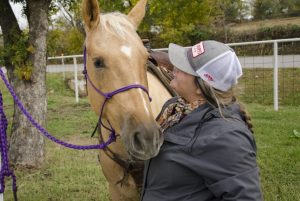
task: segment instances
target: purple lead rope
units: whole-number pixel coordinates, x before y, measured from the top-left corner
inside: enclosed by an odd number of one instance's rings
[[[113,132],[111,133],[109,138],[108,141],[100,144],[92,145],[85,146],[75,145],[68,143],[62,141],[54,137],[48,133],[46,129],[42,127],[39,123],[37,123],[25,108],[21,102],[16,95],[8,81],[5,77],[5,76],[2,70],[0,68],[0,75],[9,91],[11,94],[15,102],[19,108],[31,123],[46,137],[51,140],[61,145],[69,148],[81,150],[98,149],[103,149],[109,145],[111,143],[116,140],[115,132]]]
[[[42,127],[39,123],[37,123],[25,108],[21,102],[16,95],[13,89],[6,78],[0,66],[0,75],[5,84],[13,98],[16,104],[23,113],[27,118],[44,136],[57,143],[63,146],[74,149],[80,150],[99,149],[105,149],[108,145],[116,140],[116,135],[114,129],[110,129],[111,133],[107,141],[100,144],[91,145],[85,146],[75,145],[68,143],[62,141],[54,137],[48,133],[46,129]],[[14,199],[17,200],[17,193],[16,177],[13,171],[9,167],[9,163],[7,147],[7,136],[6,132],[8,123],[5,115],[4,110],[2,94],[0,90],[0,143],[1,159],[0,182],[1,187],[0,188],[0,193],[3,194],[5,189],[5,177],[12,177],[13,182],[12,185],[14,195]]]
[[[16,177],[13,171],[13,170],[10,169],[9,164],[7,149],[7,137],[6,132],[8,123],[4,112],[2,95],[0,91],[0,139],[1,147],[0,145],[1,157],[1,161],[0,180],[0,193],[3,194],[5,189],[5,177],[12,177],[12,187],[14,195],[14,199],[17,200],[17,196],[16,191],[17,193]]]

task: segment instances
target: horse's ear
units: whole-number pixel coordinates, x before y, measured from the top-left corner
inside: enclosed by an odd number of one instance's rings
[[[145,15],[146,11],[146,8],[147,0],[140,0],[130,12],[129,11],[128,17],[132,22],[136,28],[137,30],[137,28],[143,19]]]
[[[84,20],[86,30],[89,30],[98,25],[100,18],[100,11],[99,7],[98,2],[97,0],[83,0],[82,9],[83,20]]]

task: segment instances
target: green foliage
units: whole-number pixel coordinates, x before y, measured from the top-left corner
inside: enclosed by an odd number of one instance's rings
[[[28,55],[28,33],[24,32],[23,32],[21,36],[16,36],[15,34],[14,39],[16,40],[9,48],[5,49],[5,53],[4,51],[5,56],[9,57],[12,62],[13,65],[18,67],[22,67],[25,66],[24,61],[27,59]],[[19,42],[16,42],[17,41]]]
[[[118,11],[125,14],[129,12],[132,7],[132,6],[136,4],[137,0],[129,1],[128,2],[129,4],[127,8],[124,4],[124,0],[112,0],[114,1],[108,0],[98,0],[100,7],[100,12],[105,13],[109,12],[113,12]]]
[[[299,132],[295,129],[293,130],[293,134],[294,135],[290,136],[295,138],[300,139],[300,132]]]
[[[283,15],[290,16],[299,16],[300,8],[300,1],[298,0],[280,0],[280,10]]]
[[[48,55],[51,56],[56,56],[64,54],[65,55],[81,54],[83,49],[84,40],[84,36],[83,35],[78,29],[74,28],[70,28],[65,30],[61,29],[57,29],[51,30],[48,32],[47,43],[47,47]]]
[[[239,0],[215,0],[213,4],[214,5],[216,9],[216,13],[215,16],[223,23],[227,23],[234,22],[243,17],[243,13],[241,12],[245,12],[246,7],[244,7],[243,1]]]
[[[4,58],[4,49],[1,45],[0,47],[0,65],[3,66],[4,66],[5,63]],[[1,40],[1,39],[0,38],[0,40]]]
[[[53,28],[49,30],[47,40],[48,55],[53,56],[62,55],[81,54],[82,52],[84,40],[84,34],[82,20],[81,10],[81,6],[82,0],[69,0],[65,1],[59,0],[52,0],[52,13],[50,14],[57,13],[60,9],[64,13],[64,17],[55,18],[51,23]]]
[[[245,31],[235,32],[228,30],[225,36],[223,29],[216,30],[212,30],[209,33],[209,38],[213,38],[215,40],[221,41],[225,43],[246,42],[251,41],[272,40],[277,39],[296,38],[300,37],[300,26],[296,25],[288,24],[287,25],[268,27],[263,27],[249,31],[249,30]],[[242,47],[236,47],[236,51],[238,55],[249,55],[247,56],[256,55],[254,56],[261,55],[273,55],[273,49],[272,45],[262,44],[264,45],[257,45]],[[300,54],[300,47],[291,45],[287,45],[284,49],[284,54]],[[202,33],[202,29],[198,29],[194,32],[198,32]],[[279,54],[281,54],[281,49],[279,49]]]
[[[25,66],[21,67],[15,67],[14,72],[15,76],[20,79],[23,80],[29,81],[30,80],[33,69],[33,67],[31,66],[33,66],[31,62],[27,61]]]
[[[215,11],[211,2],[207,0],[197,1],[189,1],[188,3],[184,0],[173,1],[153,0],[150,3],[149,10],[144,20],[142,26],[138,29],[143,37],[153,37],[150,40],[152,44],[152,47],[166,47],[167,44],[171,42],[175,42],[179,43],[183,45],[190,44],[191,42],[188,37],[188,33],[194,30],[195,27],[201,25],[208,25],[212,19],[212,15]],[[158,29],[158,33],[154,33],[151,35],[147,34],[155,25]]]
[[[59,29],[53,29],[55,30],[50,30],[48,31],[47,40],[47,52],[48,56],[57,56],[63,54],[65,51],[65,44],[64,40],[65,38],[65,34],[63,30]]]
[[[77,29],[73,28],[68,32],[68,36],[66,37],[66,41],[67,47],[66,45],[67,54],[81,54],[83,50],[84,38],[83,34]]]
[[[275,1],[271,0],[256,0],[254,6],[254,18],[257,19],[264,19],[270,17],[275,14],[273,13],[278,13],[278,0]]]
[[[12,34],[13,41],[15,41],[10,45],[12,46],[7,47],[1,51],[1,55],[0,56],[3,60],[5,58],[9,58],[9,59],[14,68],[14,72],[16,76],[20,79],[28,81],[30,80],[32,71],[33,69],[33,64],[28,59],[29,55],[34,53],[35,50],[33,46],[28,43],[28,33],[27,31],[23,31],[20,35]]]
[[[288,25],[280,27],[266,28],[246,32],[242,33],[238,32],[231,32],[227,25],[228,23],[240,21],[250,8],[245,5],[242,0],[208,0],[192,1],[188,2],[184,0],[171,1],[159,0],[151,0],[145,17],[138,31],[141,37],[150,39],[152,48],[167,47],[170,42],[174,42],[186,46],[196,43],[201,40],[213,39],[228,43],[230,42],[251,41],[284,38],[299,37],[299,30],[298,26]],[[72,54],[81,54],[84,35],[80,34],[81,30],[77,27],[67,25],[67,22],[61,20],[60,23],[55,30],[50,31],[48,42],[49,55]],[[272,17],[275,11],[277,13],[286,7],[289,7],[289,11],[300,9],[300,1],[292,0],[282,1],[284,0],[257,0],[255,4],[255,11],[266,17]],[[127,1],[129,5],[125,5],[124,0],[99,0],[101,12],[106,12],[119,11],[123,13],[128,13],[139,0]],[[80,8],[82,0],[70,0],[66,1],[56,0],[56,2],[60,2],[72,15],[81,18]],[[73,28],[77,28],[77,33]]]
[[[257,19],[268,19],[277,17],[294,16],[299,16],[300,6],[300,1],[298,0],[256,0],[254,4],[254,18]]]
[[[187,2],[186,0],[169,1],[161,0],[152,0],[148,2],[147,13],[138,31],[142,38],[146,38],[150,39],[152,48],[165,47],[171,42],[175,42],[184,45],[190,45],[201,40],[210,38],[211,31],[208,27],[212,27],[212,24],[222,24],[234,21],[241,17],[244,8],[241,0],[217,0],[213,1],[209,0],[191,1]],[[101,13],[119,11],[126,14],[135,6],[138,0],[113,0],[97,0],[99,1]],[[70,0],[66,1],[56,0],[55,4],[63,6],[65,10],[75,17],[81,16],[81,12],[80,12],[82,0]],[[73,38],[68,34],[64,34],[63,39],[53,39],[54,36],[61,37],[61,34],[57,33],[53,33],[53,36],[48,40],[52,43],[47,46],[51,48],[49,51],[49,55],[53,55],[53,53],[65,52],[72,52],[67,46],[70,46],[64,42],[59,43],[64,44],[63,51],[58,43],[58,51],[54,52],[53,44],[56,44],[57,40],[69,40],[66,38]],[[78,49],[82,49],[82,45],[78,43],[72,45],[73,51],[76,54]],[[72,29],[66,25],[66,22],[60,21],[61,24],[56,28],[61,29],[67,28],[68,30]],[[80,39],[76,41],[82,41]]]
[[[192,31],[187,34],[189,39],[191,42],[191,44],[195,44],[202,40],[208,40],[213,38],[214,34],[213,30],[205,26],[197,26],[199,27],[195,27]]]

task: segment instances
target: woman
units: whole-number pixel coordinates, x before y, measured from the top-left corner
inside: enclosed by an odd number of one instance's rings
[[[145,163],[144,184],[141,201],[219,201],[223,200],[240,201],[262,201],[259,179],[259,172],[256,162],[256,146],[251,125],[250,118],[234,96],[233,89],[242,73],[242,69],[238,59],[233,50],[225,44],[215,41],[204,41],[190,48],[186,49],[174,44],[169,44],[169,58],[174,67],[174,78],[171,82],[171,86],[176,90],[179,96],[167,101],[158,117],[164,136],[164,142],[158,155]]]

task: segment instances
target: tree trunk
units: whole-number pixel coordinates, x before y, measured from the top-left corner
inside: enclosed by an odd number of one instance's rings
[[[46,36],[48,29],[48,12],[50,0],[27,0],[26,3],[27,8],[26,12],[29,23],[29,39],[28,43],[33,51],[29,54],[28,61],[33,65],[31,76],[29,80],[26,80],[16,76],[12,73],[13,69],[11,68],[7,68],[10,72],[10,81],[12,84],[17,95],[29,112],[37,122],[43,126],[45,125],[45,121],[47,109],[45,80],[46,76]],[[12,133],[9,146],[9,157],[12,163],[28,167],[38,168],[43,164],[45,152],[44,149],[44,139],[41,133],[34,127],[30,123],[15,105],[13,120]],[[18,66],[14,66],[16,69]]]

